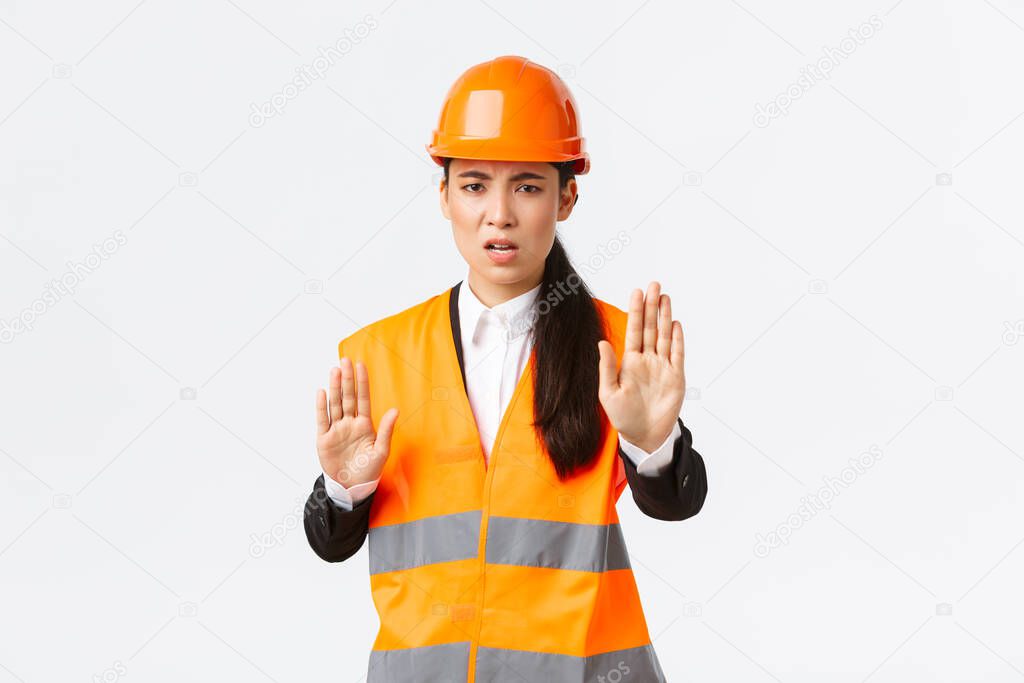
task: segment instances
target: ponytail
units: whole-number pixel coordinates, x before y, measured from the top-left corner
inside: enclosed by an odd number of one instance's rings
[[[571,264],[564,248],[556,233],[553,245],[546,259],[541,288],[533,308],[533,340],[535,354],[533,424],[548,453],[560,479],[565,479],[597,458],[608,424],[598,398],[599,379],[597,342],[604,338],[604,330],[590,290]],[[558,169],[560,189],[564,189],[569,179],[574,177],[573,161],[551,163]],[[451,158],[444,158],[444,178],[447,186]]]

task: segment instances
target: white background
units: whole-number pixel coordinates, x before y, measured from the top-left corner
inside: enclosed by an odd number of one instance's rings
[[[625,493],[618,506],[655,646],[670,681],[1024,681],[1024,433],[1020,382],[1024,368],[1024,86],[1024,5],[1020,0],[840,2],[419,3],[415,2],[22,2],[0,1],[0,610],[0,681],[359,681],[378,624],[369,596],[366,549],[345,564],[324,563],[310,551],[301,526],[301,506],[319,470],[314,447],[314,397],[336,359],[336,341],[366,324],[441,292],[466,275],[435,196],[438,170],[423,151],[447,88],[466,67],[503,54],[521,54],[562,73],[578,101],[594,168],[580,179],[581,201],[559,232],[580,266],[623,231],[630,246],[585,275],[597,296],[625,308],[630,289],[660,280],[686,333],[688,395],[682,413],[707,464],[710,490],[702,513],[675,524],[644,517]],[[786,114],[757,126],[756,107],[772,101],[874,14],[879,27],[792,101]],[[258,126],[250,118],[326,47],[372,23],[327,70]],[[876,446],[880,457],[816,514],[791,518],[854,458]],[[758,554],[757,536],[788,527],[788,543]],[[45,301],[46,290],[65,277],[75,290]]]

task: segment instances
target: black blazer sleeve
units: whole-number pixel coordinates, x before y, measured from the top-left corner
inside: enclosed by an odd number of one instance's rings
[[[701,456],[692,446],[692,434],[678,417],[681,434],[673,444],[673,458],[670,465],[658,476],[639,475],[635,465],[619,446],[618,452],[624,463],[626,477],[634,500],[641,511],[652,518],[667,521],[680,521],[696,515],[703,506],[707,490],[706,467]]]
[[[361,548],[368,533],[368,523],[370,507],[376,491],[357,503],[351,511],[346,511],[331,500],[325,490],[324,476],[322,473],[314,483],[314,487],[306,503],[304,511],[304,526],[308,542],[316,554],[322,559],[329,562],[341,562],[352,556]]]

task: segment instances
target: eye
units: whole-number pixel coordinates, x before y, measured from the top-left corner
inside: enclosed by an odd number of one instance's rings
[[[531,188],[531,190],[527,193],[534,193],[539,192],[542,190],[538,186],[526,184],[525,184],[520,187],[524,189],[527,188]]]
[[[468,191],[472,193],[477,193],[477,190],[469,189],[474,187],[483,189],[482,183],[471,183],[462,187],[463,189]]]

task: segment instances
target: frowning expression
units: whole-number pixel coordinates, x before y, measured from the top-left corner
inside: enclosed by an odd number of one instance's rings
[[[440,196],[442,213],[451,223],[457,248],[472,270],[492,283],[506,285],[525,280],[538,281],[543,273],[545,260],[554,240],[556,224],[570,215],[577,191],[575,178],[571,179],[560,189],[558,170],[548,162],[486,161],[456,158],[451,161],[447,184],[442,183]]]

